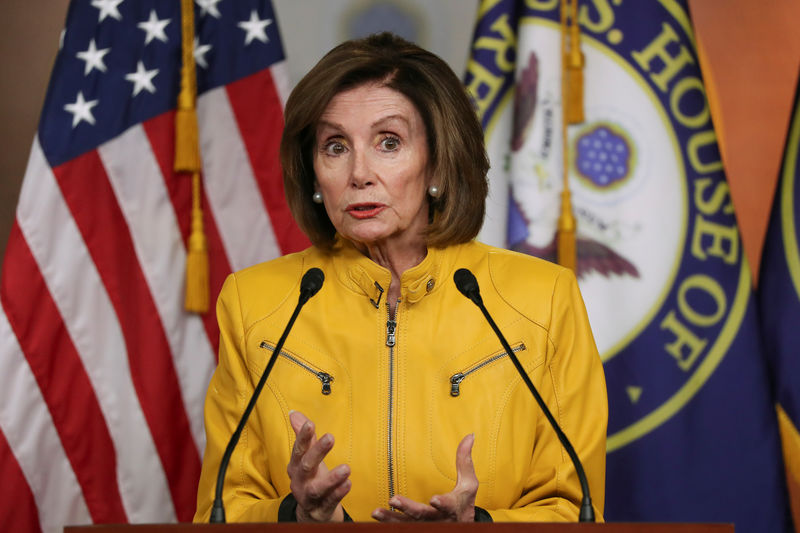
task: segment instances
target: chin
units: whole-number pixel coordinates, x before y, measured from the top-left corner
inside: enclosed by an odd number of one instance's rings
[[[359,224],[354,227],[346,228],[345,231],[340,231],[340,233],[350,240],[365,244],[369,244],[385,240],[398,232],[385,227],[382,223],[370,223],[368,224]]]
[[[378,243],[387,239],[391,235],[380,233],[370,233],[368,234],[356,234],[346,235],[346,237],[352,241],[366,245],[370,245]]]

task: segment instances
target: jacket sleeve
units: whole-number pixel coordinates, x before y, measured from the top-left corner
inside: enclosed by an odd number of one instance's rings
[[[573,273],[565,268],[556,279],[552,296],[546,361],[539,383],[534,382],[557,422],[572,444],[583,465],[587,477],[597,522],[601,521],[604,503],[606,438],[608,412],[606,388],[603,367],[591,331],[586,310]],[[571,460],[544,416],[538,417],[534,430],[537,437],[525,483],[525,489],[511,509],[488,509],[493,521],[577,521],[582,497],[579,481]]]
[[[220,330],[219,362],[208,389],[205,405],[206,446],[198,490],[197,509],[194,522],[208,522],[215,492],[217,474],[224,451],[252,394],[254,386],[248,371],[244,341],[244,329],[239,291],[235,274],[231,274],[225,281],[217,303],[217,314]],[[253,446],[261,440],[251,434],[253,430],[249,422],[245,427],[227,468],[223,496],[227,522],[277,522],[279,507],[282,499],[267,478],[267,457],[262,446]]]

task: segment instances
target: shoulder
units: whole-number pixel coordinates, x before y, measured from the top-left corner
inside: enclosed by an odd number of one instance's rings
[[[572,271],[564,267],[536,257],[513,251],[474,242],[465,246],[465,256],[471,258],[481,287],[495,291],[503,301],[520,313],[547,328],[552,317],[554,303],[565,298],[571,300],[571,294],[577,292],[577,282]]]
[[[324,254],[313,246],[303,251],[285,255],[275,259],[254,265],[230,274],[223,285],[219,298],[219,304],[226,305],[233,301],[237,302],[245,330],[255,322],[273,313],[294,296],[298,295],[300,281],[305,271],[324,262]]]

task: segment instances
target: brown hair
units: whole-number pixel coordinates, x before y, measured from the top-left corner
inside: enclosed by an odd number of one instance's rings
[[[280,155],[288,204],[295,219],[314,244],[323,248],[330,248],[334,241],[335,230],[322,204],[314,204],[311,199],[314,189],[313,152],[318,121],[333,97],[343,91],[374,82],[398,91],[414,104],[426,127],[431,175],[435,176],[441,195],[430,200],[431,222],[427,229],[427,245],[440,247],[469,241],[477,235],[483,222],[488,185],[486,178],[489,166],[484,146],[483,133],[470,99],[460,80],[443,60],[437,56],[391,33],[380,33],[361,39],[347,41],[334,48],[313,67],[292,91],[285,108],[285,126],[281,143]]]

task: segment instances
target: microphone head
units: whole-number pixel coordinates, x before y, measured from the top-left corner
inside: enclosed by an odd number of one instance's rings
[[[308,298],[312,297],[319,291],[323,284],[324,280],[324,272],[320,269],[315,267],[308,270],[303,276],[300,286],[301,295],[304,295]]]
[[[472,300],[480,297],[479,286],[474,274],[470,270],[463,268],[459,268],[454,274],[453,278],[457,288],[463,295]]]

